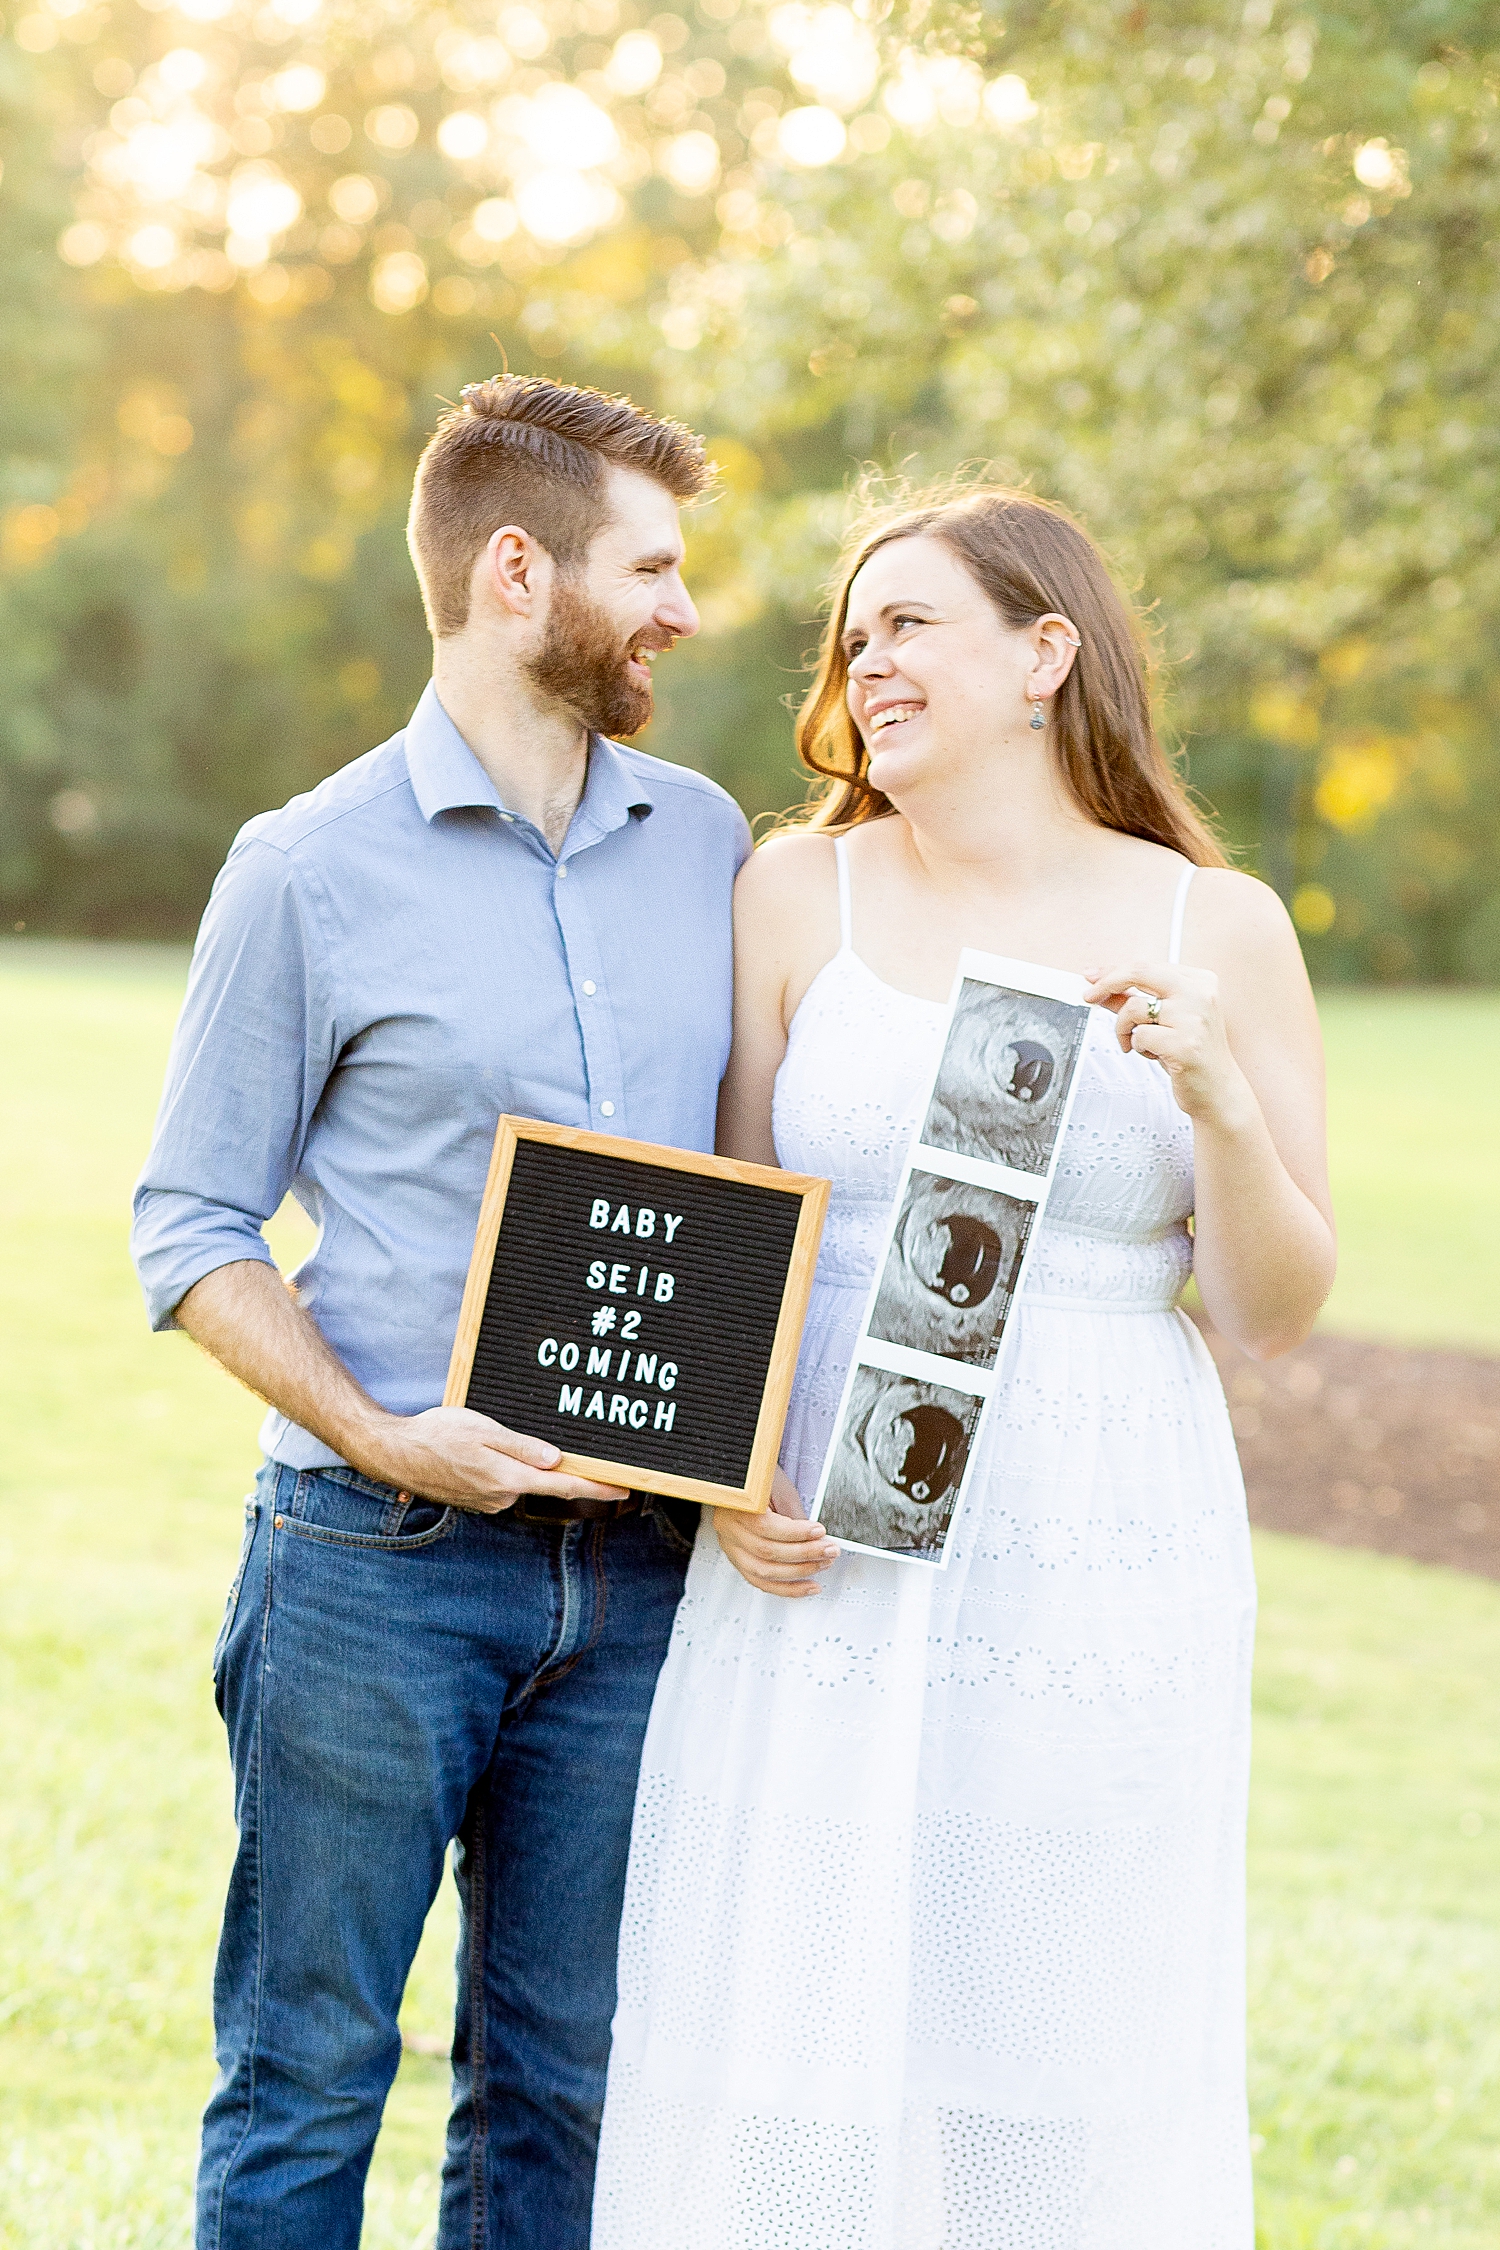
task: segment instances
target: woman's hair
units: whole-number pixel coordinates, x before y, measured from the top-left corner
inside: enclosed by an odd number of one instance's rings
[[[922,535],[942,540],[965,566],[1008,627],[1020,630],[1053,611],[1071,619],[1081,639],[1072,668],[1052,701],[1052,739],[1062,773],[1078,805],[1100,825],[1163,844],[1202,866],[1225,866],[1225,856],[1158,738],[1151,716],[1149,650],[1140,622],[1111,579],[1095,545],[1062,509],[1019,491],[984,484],[954,493],[951,487],[868,513],[854,526],[820,652],[815,679],[798,717],[795,739],[803,763],[828,784],[813,803],[807,826],[839,830],[891,812],[890,801],[867,780],[869,757],[846,706],[848,664],[843,644],[851,582],[876,550],[894,541]]]

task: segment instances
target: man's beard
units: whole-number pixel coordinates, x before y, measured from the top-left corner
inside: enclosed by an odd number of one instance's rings
[[[621,645],[616,626],[571,577],[559,573],[554,580],[543,646],[526,668],[536,685],[575,714],[591,730],[613,737],[631,736],[642,729],[653,715],[652,684],[633,680],[625,667],[637,644]]]

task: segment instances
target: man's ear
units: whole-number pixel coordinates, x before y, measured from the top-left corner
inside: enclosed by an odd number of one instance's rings
[[[551,554],[530,534],[518,526],[507,525],[493,533],[476,567],[476,575],[490,599],[515,617],[530,619],[545,601],[553,567]]]

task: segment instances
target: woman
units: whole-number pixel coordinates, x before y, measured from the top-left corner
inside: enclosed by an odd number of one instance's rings
[[[1256,1357],[1285,1351],[1306,1333],[1333,1277],[1318,1024],[1294,935],[1273,893],[1227,868],[1153,737],[1141,637],[1088,539],[1059,511],[1017,494],[983,489],[875,522],[851,558],[799,730],[804,759],[836,781],[810,825],[759,850],[739,879],[737,1036],[720,1112],[726,1152],[833,1177],[833,1197],[787,1432],[776,1512],[703,1526],[645,1746],[622,1942],[621,1988],[595,2207],[595,2250],[1249,2250],[1253,2238],[1243,2067],[1243,1852],[1254,1591],[1241,1480],[1213,1363],[1175,1302],[1191,1269],[1216,1325]],[[933,1072],[958,952],[967,945],[1085,975],[1094,1004],[1073,1117],[1013,1328],[1002,1381],[944,1572],[838,1550],[798,1505],[813,1495],[903,1158]]]

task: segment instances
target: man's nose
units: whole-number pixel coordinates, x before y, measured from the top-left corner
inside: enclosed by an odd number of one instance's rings
[[[679,638],[693,637],[699,630],[701,622],[698,612],[680,576],[675,578],[665,601],[657,609],[657,620]]]

